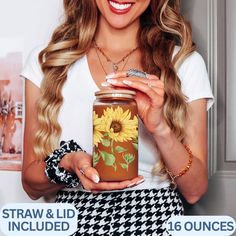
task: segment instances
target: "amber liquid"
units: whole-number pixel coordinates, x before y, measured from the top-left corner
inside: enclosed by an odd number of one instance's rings
[[[103,138],[106,140],[104,147],[104,141],[99,143],[96,147],[94,144],[93,149],[94,167],[98,171],[101,181],[118,181],[129,180],[134,178],[138,176],[138,136],[126,141],[122,140],[122,142],[116,141],[107,135]],[[99,117],[103,117],[102,116],[107,108],[113,108],[114,112],[118,107],[122,108],[123,112],[129,111],[131,115],[130,117],[131,121],[135,116],[137,120],[137,107],[133,103],[129,104],[122,104],[121,105],[119,101],[117,104],[101,105],[94,105],[94,110]],[[138,124],[135,132],[137,133],[138,129]],[[107,132],[101,132],[103,135]],[[121,137],[122,139],[122,132]]]

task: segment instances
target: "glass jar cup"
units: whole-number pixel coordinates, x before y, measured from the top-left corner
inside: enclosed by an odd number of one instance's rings
[[[93,167],[96,168],[99,174],[101,181],[120,181],[132,179],[138,176],[138,115],[137,106],[134,98],[136,94],[134,91],[126,90],[104,90],[95,93],[96,99],[93,108]]]

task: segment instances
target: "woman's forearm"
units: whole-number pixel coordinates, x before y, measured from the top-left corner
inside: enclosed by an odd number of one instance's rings
[[[30,198],[35,200],[43,196],[50,195],[48,194],[54,193],[66,186],[61,184],[57,184],[51,183],[47,177],[44,172],[45,168],[45,162],[40,162],[34,161],[22,171],[22,181],[23,187],[26,192],[29,196]]]
[[[175,135],[168,126],[164,126],[154,134],[154,138],[161,153],[164,162],[170,172],[176,175],[188,165],[189,158],[189,154],[181,142],[177,139]],[[176,182],[180,191],[189,203],[194,203],[200,199],[200,198],[205,192],[207,188],[208,184],[207,166],[198,158],[194,156],[193,152],[193,160],[189,170],[182,176],[178,178],[176,178]]]

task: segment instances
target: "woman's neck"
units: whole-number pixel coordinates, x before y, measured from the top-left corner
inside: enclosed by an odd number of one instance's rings
[[[139,20],[138,20],[125,28],[121,29],[116,29],[109,25],[103,17],[101,17],[99,21],[98,29],[95,37],[97,44],[101,47],[113,52],[124,51],[132,49],[137,47],[138,46],[137,37],[139,26]]]

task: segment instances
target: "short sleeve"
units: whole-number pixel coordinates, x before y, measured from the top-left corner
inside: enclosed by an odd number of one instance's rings
[[[212,106],[214,102],[214,98],[212,92],[206,67],[205,63],[202,57],[199,53],[195,51],[190,56],[186,58],[180,67],[177,73],[181,81],[182,86],[182,90],[185,96],[187,96],[188,102],[191,102],[198,99],[205,98],[207,99],[207,110]]]
[[[38,87],[40,88],[42,81],[44,76],[40,65],[38,60],[38,56],[40,52],[43,48],[44,47],[40,46],[32,50],[30,54],[28,56],[25,63],[20,75],[26,79],[30,80],[33,83]]]

